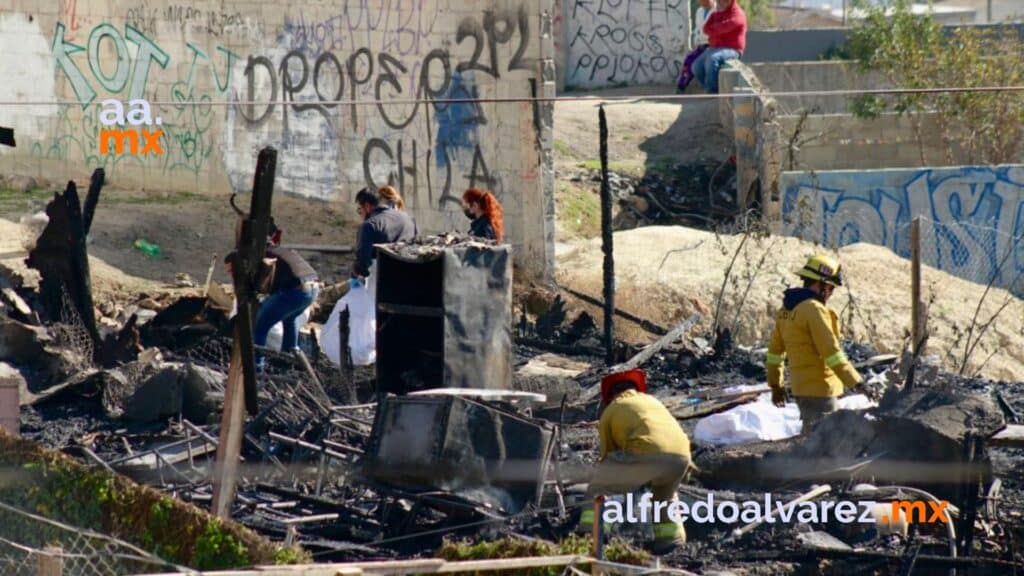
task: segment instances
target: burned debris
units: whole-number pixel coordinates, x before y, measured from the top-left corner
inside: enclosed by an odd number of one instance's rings
[[[297,353],[253,346],[254,300],[266,270],[261,249],[270,218],[275,156],[261,153],[249,213],[241,213],[232,291],[207,285],[157,306],[151,314],[109,314],[91,301],[86,235],[103,178],[96,174],[83,210],[71,185],[48,206],[49,221],[29,259],[43,277],[38,289],[11,282],[4,286],[0,329],[0,392],[16,391],[22,409],[19,426],[0,414],[0,426],[69,455],[85,466],[133,479],[182,504],[191,504],[243,525],[280,544],[299,546],[317,562],[385,561],[433,556],[447,542],[503,538],[521,542],[568,542],[589,502],[586,491],[591,466],[600,457],[594,425],[600,414],[600,379],[610,371],[642,367],[654,394],[691,435],[701,419],[767,401],[763,352],[736,346],[729,333],[698,334],[700,313],[672,323],[612,310],[617,318],[649,330],[655,343],[641,347],[617,341],[609,364],[596,319],[573,303],[604,304],[585,293],[536,292],[515,298],[509,247],[452,234],[378,246],[375,292],[376,366],[360,370],[322,351],[323,332],[302,332]],[[942,500],[948,502],[952,527],[874,521],[866,525],[766,521],[687,523],[688,544],[662,557],[662,565],[695,572],[808,573],[841,570],[886,574],[916,566],[923,570],[970,569],[972,574],[995,574],[1023,567],[1014,541],[1024,535],[1024,490],[1019,442],[1024,386],[961,378],[919,362],[914,390],[904,389],[906,368],[852,343],[844,353],[889,391],[876,407],[835,412],[808,433],[771,442],[724,445],[694,441],[695,474],[679,491],[679,500],[692,504],[708,498],[737,503],[771,494],[786,507],[828,498],[881,502]],[[642,548],[650,536],[639,527],[616,527],[610,535]]]

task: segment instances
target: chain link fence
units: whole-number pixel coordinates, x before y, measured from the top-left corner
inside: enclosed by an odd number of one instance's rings
[[[135,574],[169,572],[193,572],[189,569],[171,564],[126,542],[88,530],[68,525],[30,513],[4,503],[0,503],[0,572],[5,576],[121,576]]]
[[[967,376],[975,376],[995,362],[1012,361],[1016,340],[1024,335],[1024,311],[1020,298],[1024,293],[1024,236],[1014,236],[994,228],[962,222],[947,224],[920,218],[920,256],[923,267],[921,295],[929,322],[928,336],[943,335],[941,345],[929,347],[926,353],[942,357],[946,365]],[[975,283],[968,291],[954,287],[948,276],[953,276]],[[899,227],[898,234],[910,243],[912,223]]]

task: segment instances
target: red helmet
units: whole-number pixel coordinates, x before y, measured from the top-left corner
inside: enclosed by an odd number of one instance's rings
[[[602,400],[606,405],[610,400],[609,396],[613,388],[618,384],[625,382],[634,384],[639,392],[643,393],[647,392],[646,375],[644,371],[640,369],[632,369],[624,371],[613,373],[604,377],[601,382],[601,394]]]

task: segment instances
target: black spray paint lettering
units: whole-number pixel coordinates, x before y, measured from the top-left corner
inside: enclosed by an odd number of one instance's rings
[[[444,180],[440,188],[441,193],[437,200],[439,208],[443,208],[445,203],[461,203],[459,197],[451,194],[453,171],[450,152],[442,147],[443,158],[435,163],[434,152],[430,147],[422,158],[422,171],[420,165],[419,143],[414,139],[410,141],[399,139],[393,149],[385,140],[378,138],[371,138],[365,147],[362,160],[364,177],[367,187],[376,188],[386,185],[398,186],[400,190],[408,189],[406,184],[411,184],[412,189],[418,189],[420,173],[425,177],[429,205],[433,206],[435,201],[433,180],[436,175],[434,171],[438,166],[444,174]],[[469,188],[482,184],[493,190],[499,181],[491,175],[484,159],[482,151],[478,145],[474,151],[472,166],[470,172],[464,175],[469,182]],[[373,174],[373,166],[389,166],[387,180],[382,182],[376,180]]]

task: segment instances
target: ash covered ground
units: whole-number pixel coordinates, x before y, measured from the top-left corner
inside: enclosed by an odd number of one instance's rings
[[[532,407],[532,416],[562,426],[548,478],[561,480],[566,513],[563,517],[555,491],[545,488],[539,505],[512,515],[451,494],[432,500],[373,484],[359,477],[360,458],[368,443],[374,417],[372,371],[339,371],[304,340],[322,386],[315,390],[291,358],[271,354],[269,371],[261,377],[267,411],[248,428],[250,439],[243,448],[246,470],[232,517],[272,539],[295,539],[321,562],[430,556],[446,537],[483,540],[512,535],[558,541],[572,532],[580,507],[581,484],[597,455],[596,404],[579,402],[582,390],[596,383],[604,366],[599,335],[594,320],[555,312],[555,318],[522,316],[517,331],[515,388],[547,394],[548,402]],[[216,437],[216,409],[211,410],[204,421],[187,422],[180,413],[140,422],[130,414],[112,418],[112,388],[123,379],[108,372],[123,373],[140,388],[153,380],[140,375],[198,365],[223,378],[228,342],[215,336],[180,347],[168,345],[148,369],[131,364],[101,373],[21,412],[23,435],[95,466],[100,459],[121,472],[204,508],[210,504],[207,463],[197,456],[173,466],[141,462],[148,450],[188,439],[198,448],[199,430]],[[727,540],[733,525],[690,524],[688,545],[662,558],[662,564],[708,574],[720,569],[750,574],[898,573],[909,555],[918,554],[922,575],[946,569],[927,559],[948,554],[946,535],[933,527],[921,527],[904,537],[836,525],[765,525],[734,541]],[[727,335],[717,340],[689,337],[657,354],[645,364],[653,393],[667,402],[736,385],[755,385],[765,380],[759,352],[732,345]],[[695,501],[714,491],[717,501],[757,499],[770,490],[777,499],[792,499],[819,482],[810,477],[783,482],[759,476],[758,463],[804,448],[813,456],[817,447],[795,439],[721,448],[694,443],[694,459],[702,471],[681,489],[681,499]],[[991,560],[972,567],[971,574],[1007,574],[1008,562],[1021,559],[1015,545],[1024,525],[1024,451],[992,447],[978,455],[992,466],[987,488],[998,479],[999,489],[978,499],[971,556]],[[968,379],[932,370],[919,386],[917,404],[955,403],[965,398],[983,399],[1007,422],[1017,422],[1024,408],[1024,384]],[[551,364],[552,353],[580,373],[571,377],[558,370],[532,372],[525,367],[540,358]],[[826,533],[861,552],[822,551],[807,543]],[[852,476],[832,481],[833,495],[848,495],[855,484],[871,479]],[[849,344],[846,352],[855,363],[875,355],[869,347]],[[851,423],[836,423],[830,435],[845,436]],[[691,436],[699,416],[680,420]],[[626,533],[618,536],[644,546],[643,535]],[[315,518],[289,530],[292,520],[303,517]],[[636,351],[622,347],[617,353],[622,360]],[[322,462],[317,452],[325,448],[333,454]],[[121,399],[123,409],[140,409],[128,400]],[[206,391],[216,401],[215,384]],[[322,413],[320,403],[337,408]],[[132,467],[132,454],[141,457]]]

